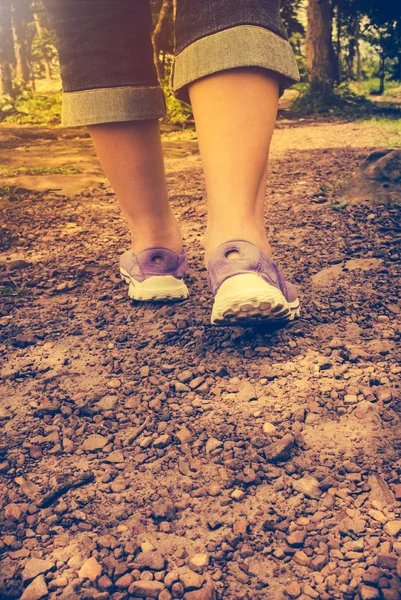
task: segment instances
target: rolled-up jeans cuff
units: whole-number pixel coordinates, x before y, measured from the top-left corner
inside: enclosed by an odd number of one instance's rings
[[[114,122],[121,122],[162,118],[166,113],[164,93],[160,86],[122,86],[69,92],[64,92],[62,99],[62,125],[68,127],[89,125]]]
[[[194,81],[217,72],[234,68],[251,66],[265,68],[278,74],[280,83],[280,96],[286,88],[299,81],[299,73],[291,46],[287,40],[261,26],[249,25],[239,25],[212,34],[199,39],[189,45],[176,55],[171,76],[171,87],[176,97],[180,100],[189,103],[189,98],[187,86]]]

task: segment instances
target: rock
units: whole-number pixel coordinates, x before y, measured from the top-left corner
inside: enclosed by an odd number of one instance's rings
[[[389,535],[396,537],[400,533],[401,529],[401,520],[391,520],[386,523],[383,528],[385,532]]]
[[[162,499],[157,501],[153,505],[153,515],[155,518],[164,520],[171,521],[175,518],[176,514],[176,510],[174,504],[169,500]]]
[[[193,440],[193,436],[191,432],[188,428],[184,426],[176,433],[176,437],[182,445],[183,444],[188,443]]]
[[[240,402],[248,402],[254,400],[256,400],[258,397],[254,387],[253,386],[249,384],[245,384],[239,391],[237,395],[237,400]]]
[[[217,439],[212,437],[207,440],[205,449],[207,454],[211,454],[216,450],[222,448],[223,445],[222,442]]]
[[[306,531],[304,530],[298,530],[293,532],[287,536],[287,542],[290,546],[295,547],[299,547],[303,546],[306,536]]]
[[[180,580],[186,590],[188,591],[201,588],[205,580],[204,576],[195,572],[190,570],[180,574]]]
[[[344,402],[347,404],[354,404],[358,402],[358,399],[357,395],[353,394],[346,394],[344,397]]]
[[[277,431],[277,428],[272,424],[268,422],[265,422],[263,425],[263,433],[270,436],[275,435]]]
[[[148,552],[142,552],[136,557],[135,562],[135,567],[142,569],[147,568],[156,571],[162,571],[165,567],[165,560],[161,553],[157,551],[150,551]]]
[[[126,573],[120,577],[115,581],[115,586],[120,589],[128,589],[131,584],[133,581],[133,577],[130,573]]]
[[[94,451],[102,449],[103,447],[107,445],[108,441],[105,437],[99,434],[92,434],[86,439],[82,445],[82,449],[86,451]]]
[[[85,561],[79,571],[78,575],[80,579],[89,579],[93,582],[101,576],[102,572],[102,567],[96,559],[95,557],[90,557]]]
[[[382,553],[377,556],[377,566],[380,568],[391,570],[395,570],[397,567],[398,557],[396,554],[388,553]]]
[[[285,589],[285,594],[291,598],[298,598],[301,594],[301,589],[300,585],[296,582],[292,582],[292,583],[286,586]]]
[[[295,440],[294,436],[290,434],[286,434],[280,439],[270,444],[264,449],[264,453],[267,460],[274,463],[277,462],[284,461],[289,459],[291,455],[291,451],[293,447]]]
[[[6,519],[10,519],[10,520],[18,522],[22,520],[24,518],[26,511],[26,505],[14,503],[10,503],[12,504],[8,504],[5,508],[5,515]]]
[[[388,204],[388,201],[397,202],[401,194],[401,149],[385,149],[374,151],[365,159],[349,182],[340,190],[340,194],[344,201],[350,203],[354,204],[368,201],[374,203],[383,203]]]
[[[46,573],[55,567],[55,565],[52,561],[44,559],[37,558],[33,558],[28,560],[26,564],[22,573],[22,581],[25,582],[34,579],[39,575]]]
[[[401,579],[401,557],[399,558],[398,558],[396,566],[397,574],[400,579]]]
[[[30,263],[22,259],[18,259],[8,262],[7,264],[7,271],[18,271],[30,266]]]
[[[153,443],[153,446],[156,448],[162,449],[166,447],[170,444],[172,439],[170,435],[166,434],[162,434],[164,435],[160,435]]]
[[[159,595],[165,588],[164,584],[158,581],[153,580],[151,581],[142,580],[138,581],[134,581],[130,586],[128,592],[135,597],[144,598],[158,598]]]
[[[104,459],[105,462],[115,464],[124,462],[124,455],[122,451],[120,450],[116,450],[108,454]]]
[[[373,509],[370,509],[368,513],[373,519],[381,523],[381,524],[385,524],[387,522],[387,518],[381,511]]]
[[[190,568],[194,571],[199,572],[203,572],[207,567],[209,563],[209,555],[206,553],[199,553],[194,555],[189,559],[188,564]]]
[[[294,554],[293,561],[302,566],[307,566],[309,565],[311,561],[304,551],[298,551]]]
[[[193,378],[193,374],[190,370],[186,370],[180,373],[179,373],[177,378],[180,383],[185,384],[192,380]]]
[[[98,411],[103,412],[111,410],[114,410],[117,404],[118,399],[117,396],[110,395],[106,395],[98,402],[94,405],[95,410]]]
[[[305,495],[307,497],[313,499],[317,499],[321,496],[322,492],[319,486],[319,483],[317,479],[311,476],[305,476],[298,480],[292,480],[292,486],[294,490]]]
[[[0,406],[0,420],[6,420],[12,418],[12,413],[4,407]]]
[[[65,436],[62,440],[62,445],[64,452],[70,454],[74,452],[74,444],[72,440],[66,437]]]
[[[48,595],[48,589],[45,580],[44,575],[40,575],[34,579],[27,587],[20,598],[20,600],[38,600]]]
[[[234,501],[238,502],[242,500],[245,496],[245,492],[244,491],[240,489],[236,489],[231,493],[231,497]]]
[[[107,388],[112,389],[118,389],[122,384],[120,380],[116,378],[113,378],[107,382]]]
[[[361,600],[373,600],[380,599],[380,593],[378,589],[364,584],[360,584],[362,585],[359,588],[359,593]]]
[[[203,587],[200,589],[189,591],[184,594],[184,600],[215,600],[215,592],[214,585],[211,580],[208,579]]]
[[[395,499],[397,500],[401,500],[401,484],[396,484],[394,489]]]
[[[381,506],[384,508],[393,508],[395,505],[395,499],[393,493],[383,478],[379,474],[373,473],[368,478],[368,483],[370,486],[371,490],[369,494],[369,499],[371,502],[376,501],[380,502]]]

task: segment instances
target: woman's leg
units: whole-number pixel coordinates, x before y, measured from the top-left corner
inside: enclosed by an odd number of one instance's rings
[[[182,249],[182,240],[178,224],[169,204],[160,137],[159,124],[157,120],[147,120],[125,123],[113,123],[89,126],[89,131],[104,171],[119,200],[121,208],[127,219],[132,239],[132,248],[136,254],[147,248],[158,246],[165,247],[176,252]]]
[[[115,191],[130,228],[134,253],[152,246],[163,246],[178,252],[182,246],[178,225],[169,207],[161,146],[158,118],[165,114],[165,106],[154,63],[150,31],[152,22],[149,2],[141,0],[44,0],[57,38],[63,84],[63,100],[62,121],[65,126],[88,126],[104,171]]]
[[[279,92],[298,79],[298,72],[291,47],[280,17],[280,0],[249,0],[243,3],[232,0],[177,0],[177,51],[172,78],[173,90],[180,99],[192,102],[206,179],[209,209],[208,230],[205,238],[206,258],[220,243],[236,238],[245,238],[269,255],[270,249],[265,234],[263,213],[268,153],[276,116]]]
[[[209,76],[196,81],[189,86],[189,93],[193,109],[206,181],[208,202],[208,226],[205,238],[206,258],[219,245],[228,240],[241,238],[252,242],[267,254],[271,254],[264,227],[264,206],[269,148],[276,117],[279,92],[278,76],[266,70],[251,68],[238,68]]]

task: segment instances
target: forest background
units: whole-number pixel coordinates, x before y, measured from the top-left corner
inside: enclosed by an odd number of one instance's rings
[[[401,16],[398,3],[391,0],[290,0],[282,5],[282,16],[301,72],[301,82],[295,86],[296,94],[292,97],[294,113],[302,115],[316,113],[367,114],[372,100],[390,100],[399,93],[401,84]],[[61,103],[61,84],[55,38],[41,0],[0,0],[0,122],[12,124],[56,125],[60,123]],[[168,83],[174,50],[174,26],[175,0],[152,0],[153,26],[153,39],[157,69],[166,94],[168,110],[166,121],[174,124],[179,123],[184,126],[192,121],[191,109],[171,96]]]

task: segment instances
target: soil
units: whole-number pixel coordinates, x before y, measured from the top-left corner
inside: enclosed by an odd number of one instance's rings
[[[273,148],[265,218],[277,260],[287,277],[299,287],[303,317],[283,329],[217,328],[209,325],[212,297],[206,287],[201,240],[206,216],[204,183],[195,140],[166,138],[166,161],[172,205],[180,220],[188,248],[190,300],[174,305],[132,304],[118,274],[118,256],[130,242],[113,193],[101,178],[88,138],[81,132],[9,128],[0,130],[2,155],[10,158],[11,136],[19,149],[9,164],[33,166],[25,157],[37,156],[35,164],[52,164],[44,154],[68,166],[80,162],[84,176],[96,178],[73,194],[50,180],[2,194],[0,340],[2,399],[0,406],[0,595],[2,599],[124,600],[132,598],[239,599],[401,599],[401,488],[400,427],[401,405],[399,347],[401,332],[400,205],[382,202],[345,205],[338,190],[375,146],[373,131],[354,123],[280,121]]]

